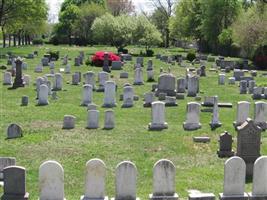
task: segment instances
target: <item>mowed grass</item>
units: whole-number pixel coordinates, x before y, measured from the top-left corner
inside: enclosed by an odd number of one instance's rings
[[[217,194],[223,190],[223,172],[225,159],[219,159],[216,154],[219,134],[226,130],[236,137],[236,133],[232,124],[235,119],[236,111],[236,102],[241,101],[248,101],[252,102],[251,111],[252,118],[254,108],[253,101],[250,95],[240,95],[238,85],[218,86],[218,73],[207,71],[207,77],[200,77],[200,95],[202,99],[208,95],[218,95],[220,102],[233,102],[234,108],[220,108],[220,120],[224,124],[213,132],[208,125],[212,117],[211,113],[202,113],[200,118],[202,125],[202,129],[192,132],[184,131],[182,125],[186,117],[186,104],[195,98],[187,98],[183,100],[178,100],[179,107],[166,107],[166,118],[169,128],[159,132],[147,130],[147,126],[151,119],[151,108],[143,108],[143,94],[151,90],[152,83],[145,82],[144,86],[134,86],[134,91],[140,98],[135,104],[133,108],[121,109],[122,102],[118,99],[122,92],[122,85],[128,82],[133,84],[135,56],[132,62],[127,62],[123,70],[129,72],[129,79],[119,79],[120,71],[112,71],[113,79],[118,84],[117,99],[118,106],[114,108],[116,125],[115,129],[107,131],[100,128],[96,130],[85,129],[87,118],[87,108],[80,106],[82,95],[82,84],[75,86],[71,85],[71,74],[63,74],[64,80],[63,91],[58,92],[59,100],[53,100],[49,97],[49,106],[36,106],[36,93],[34,84],[37,77],[49,73],[49,68],[45,67],[43,73],[34,73],[34,69],[48,49],[59,50],[61,57],[68,54],[71,59],[71,72],[79,71],[83,73],[87,71],[93,71],[97,74],[102,68],[89,66],[74,67],[74,57],[78,55],[78,51],[84,51],[87,58],[99,50],[111,51],[116,52],[115,48],[101,46],[92,47],[42,46],[40,47],[29,47],[0,49],[1,54],[9,51],[22,56],[32,52],[37,49],[40,55],[33,60],[27,59],[28,69],[22,73],[31,75],[31,83],[29,87],[7,90],[8,86],[2,86],[4,69],[0,77],[1,97],[1,123],[0,146],[0,156],[11,156],[16,157],[18,165],[24,166],[27,171],[27,189],[32,199],[38,199],[38,172],[40,164],[47,160],[56,160],[63,166],[65,175],[65,198],[72,200],[77,199],[83,194],[84,188],[85,163],[92,158],[100,158],[105,162],[107,167],[106,193],[110,198],[115,196],[115,170],[118,163],[125,160],[130,160],[136,164],[138,171],[137,196],[145,200],[152,191],[152,172],[154,163],[158,160],[164,158],[171,160],[176,167],[176,191],[183,198],[187,197],[187,190],[196,189]],[[11,123],[16,123],[22,126],[24,137],[18,139],[6,140],[6,128]],[[63,115],[70,114],[76,116],[76,128],[72,130],[62,130]],[[99,107],[101,128],[103,126],[105,108],[101,108],[104,93],[93,92],[93,100]],[[167,72],[169,65],[153,58],[155,77],[158,77],[161,66]],[[192,136],[211,136],[211,144],[199,144],[192,141]],[[176,54],[186,54],[180,49],[155,49],[155,52],[169,55]],[[177,77],[185,76],[185,69],[177,65],[171,67],[171,71]],[[262,155],[267,153],[266,131],[262,136]],[[29,106],[25,107],[20,106],[22,95],[29,95]],[[267,78],[259,76],[264,72],[258,72],[257,83],[262,85],[267,84]],[[130,52],[137,54],[144,49],[137,47],[129,47]],[[56,64],[56,71],[63,67],[60,59]],[[247,184],[247,191],[251,191],[251,184]],[[1,59],[0,64],[6,64],[6,59]],[[211,68],[212,63],[208,63],[206,67]],[[143,72],[146,81],[146,73],[145,68]],[[149,58],[145,58],[145,67]],[[234,141],[234,151],[236,148],[236,141]],[[230,72],[227,77],[233,76]]]

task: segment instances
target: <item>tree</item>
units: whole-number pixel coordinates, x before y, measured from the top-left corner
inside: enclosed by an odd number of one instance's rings
[[[107,0],[107,7],[109,11],[110,11],[112,15],[117,16],[124,14],[129,14],[133,12],[134,10],[134,6],[132,0],[115,0],[117,1],[111,0]]]
[[[84,3],[86,4],[82,4],[80,8],[80,14],[74,26],[75,27],[74,29],[75,35],[77,35],[80,39],[80,41],[84,41],[84,43],[91,43],[91,45],[93,41],[92,39],[93,35],[92,34],[91,27],[93,23],[96,18],[101,16],[105,14],[105,10],[104,7],[98,4],[92,3]]]
[[[67,9],[67,7],[71,5],[75,5],[79,7],[80,6],[85,3],[93,4],[91,3],[93,3],[101,5],[104,7],[105,3],[105,0],[64,0],[64,1],[61,6],[61,11],[59,12],[62,12]]]
[[[163,18],[161,19],[167,22],[168,25],[169,23],[170,17],[171,17],[173,13],[173,9],[175,1],[176,0],[150,0],[152,6],[156,9],[161,12]],[[170,33],[169,26],[166,26],[165,29],[165,48],[167,48],[169,47]]]

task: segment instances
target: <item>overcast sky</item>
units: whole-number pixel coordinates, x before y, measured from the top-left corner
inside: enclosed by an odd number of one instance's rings
[[[58,17],[58,13],[61,3],[65,0],[46,0],[46,1],[49,6],[49,21],[54,22],[56,22]],[[141,12],[141,10],[148,11],[149,11],[149,0],[132,0],[135,6],[137,12]]]

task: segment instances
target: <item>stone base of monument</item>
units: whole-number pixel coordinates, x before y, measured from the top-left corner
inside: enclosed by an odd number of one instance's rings
[[[230,157],[234,156],[235,152],[233,151],[222,151],[218,150],[217,153],[218,157],[221,158]]]
[[[109,199],[112,200],[119,200],[117,199],[113,197],[114,198]],[[136,197],[135,200],[140,200],[140,198],[138,197]],[[132,199],[134,198],[130,198],[128,199]]]
[[[247,193],[245,193],[242,195],[236,195],[226,196],[222,194],[224,193],[220,193],[219,195],[219,199],[222,200],[248,200],[249,198]]]
[[[147,82],[155,82],[155,79],[153,78],[149,78],[148,80],[147,78]]]
[[[166,122],[163,124],[159,124],[149,123],[148,128],[150,130],[154,131],[166,129],[168,128],[168,124]]]
[[[249,199],[252,200],[267,200],[267,196],[266,195],[262,196],[258,195],[252,195],[252,193],[248,193]]]
[[[179,198],[178,194],[176,193],[172,196],[157,196],[153,194],[149,194],[149,200],[178,200]]]
[[[151,103],[145,103],[144,102],[143,107],[149,108],[147,107],[151,107]]]
[[[124,104],[120,107],[123,108],[129,108],[133,107],[133,104]]]
[[[211,129],[215,129],[222,126],[222,123],[218,122],[219,123],[211,123],[209,124],[211,128]]]
[[[202,123],[188,123],[184,122],[183,125],[184,130],[188,130],[190,131],[193,130],[191,131],[195,130],[200,129],[202,125],[200,124]]]
[[[29,198],[29,193],[25,193],[24,195],[17,195],[13,194],[15,195],[9,194],[4,194],[1,198],[1,200],[28,200]]]
[[[157,96],[161,93],[165,93],[167,97],[168,96],[171,96],[176,97],[176,91],[174,90],[168,90],[156,89],[155,94],[155,96]]]
[[[185,99],[185,94],[183,93],[177,93],[176,95],[176,99]]]
[[[96,92],[104,92],[104,87],[98,87],[100,88],[96,89]]]
[[[108,200],[108,198],[106,195],[105,198],[91,198],[85,197],[84,195],[80,197],[80,200]]]
[[[134,82],[133,85],[144,85],[144,82]]]
[[[117,106],[116,102],[115,104],[103,104],[102,107],[105,108],[110,108],[117,107]]]
[[[165,105],[167,107],[175,107],[179,105],[175,102],[166,102]]]
[[[194,194],[189,194],[188,199],[191,200],[215,200],[215,195],[212,193],[192,193]]]
[[[88,105],[89,105],[93,102],[83,102],[79,105],[88,107]]]

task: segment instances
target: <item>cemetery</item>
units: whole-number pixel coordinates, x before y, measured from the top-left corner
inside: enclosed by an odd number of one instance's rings
[[[231,55],[223,55],[212,52],[202,52],[191,46],[182,47],[173,44],[168,47],[153,45],[150,50],[145,44],[131,43],[121,50],[116,45],[98,43],[93,45],[81,46],[77,44],[34,44],[0,47],[0,116],[0,200],[26,200],[30,199],[51,200],[72,200],[76,199],[87,200],[136,200],[140,199],[161,200],[176,200],[180,199],[199,200],[267,200],[267,74],[263,68],[258,68],[253,60]],[[153,48],[154,55],[146,54]],[[113,15],[114,19],[124,17]],[[191,59],[193,49],[195,57]]]

